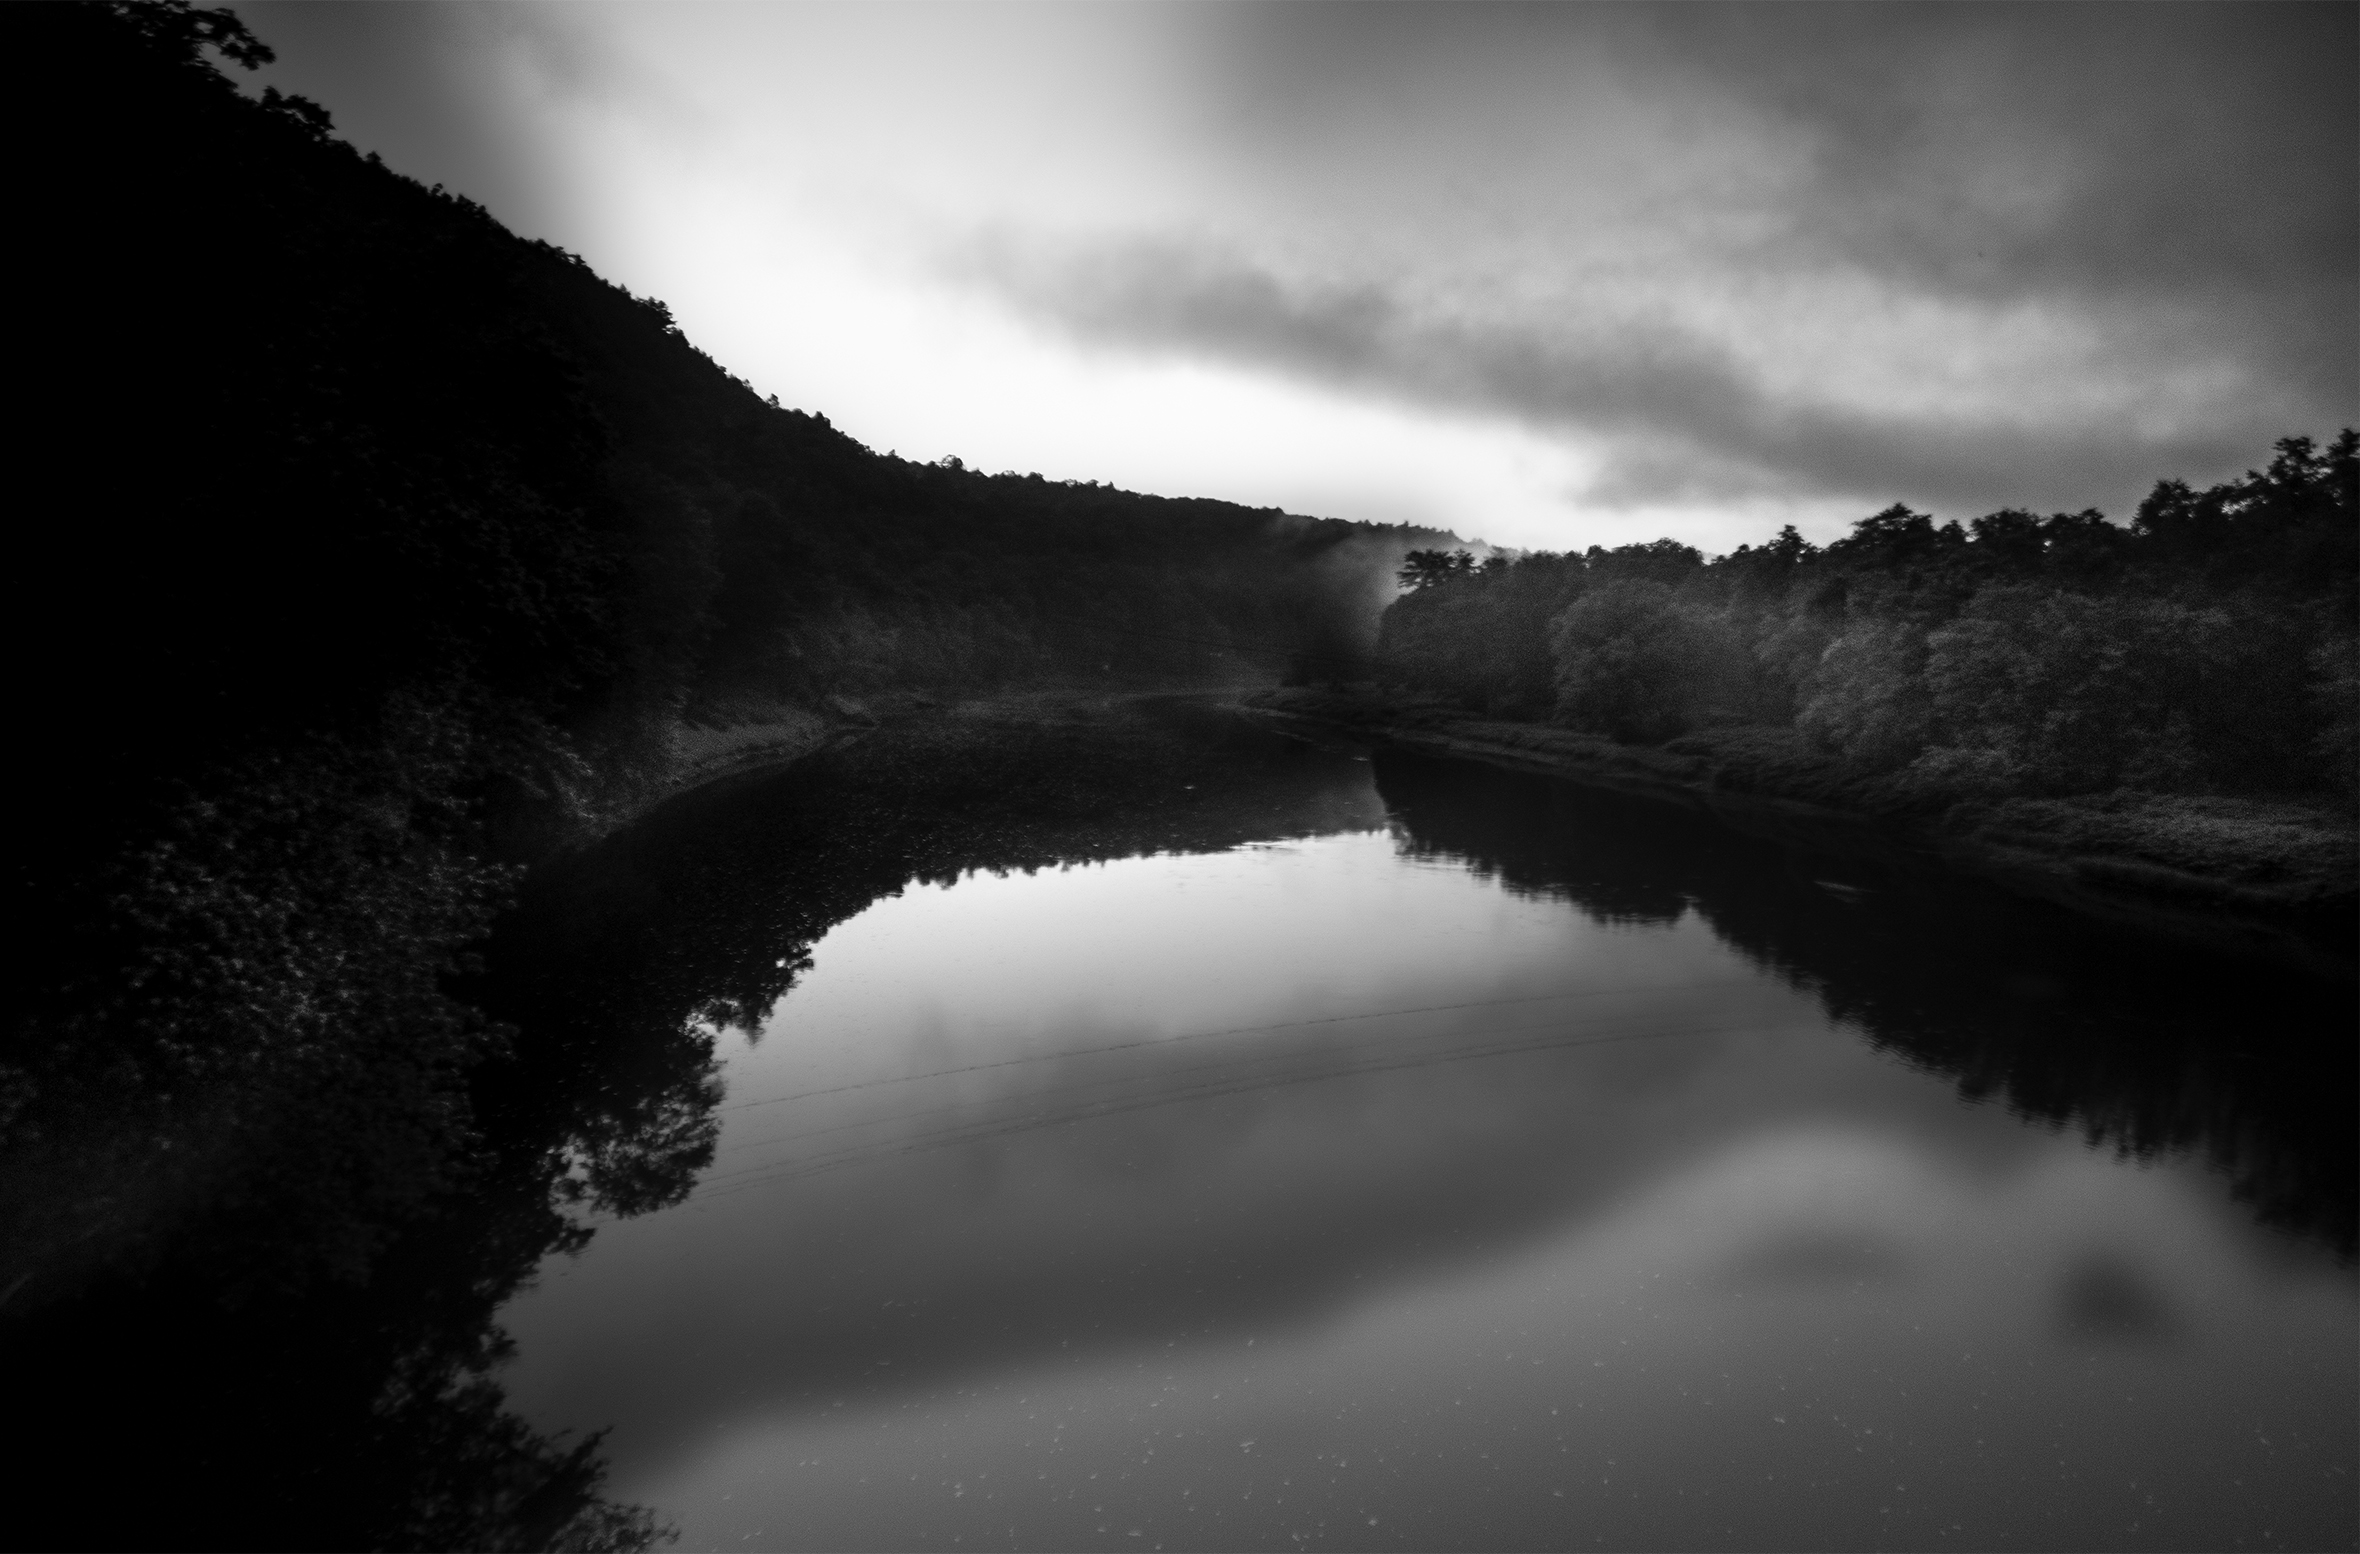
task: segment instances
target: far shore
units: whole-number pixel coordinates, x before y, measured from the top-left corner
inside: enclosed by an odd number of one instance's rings
[[[2241,798],[2129,793],[2050,798],[2012,797],[1933,803],[1847,769],[1786,730],[1732,728],[1691,735],[1651,748],[1544,725],[1496,720],[1436,704],[1389,698],[1369,688],[1260,691],[1242,699],[1244,710],[1314,738],[1340,738],[1540,773],[1703,809],[1740,831],[1794,845],[1964,873],[2095,916],[2296,961],[2315,971],[2351,976],[2360,912],[2360,830],[2351,811],[2313,804]]]
[[[749,700],[682,721],[669,736],[670,763],[630,800],[613,806],[606,815],[606,828],[620,826],[677,797],[728,780],[782,768],[851,741],[886,724],[906,720],[1033,725],[1104,721],[1121,709],[1152,699],[1181,696],[1237,702],[1260,688],[1233,684],[1127,679],[1077,679],[965,694],[895,691],[866,696],[828,696],[815,705]]]

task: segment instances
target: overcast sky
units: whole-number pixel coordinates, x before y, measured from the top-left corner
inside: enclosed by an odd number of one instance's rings
[[[2266,459],[2272,439],[2360,421],[2360,13],[2352,5],[1585,6],[258,4],[236,6],[281,58],[261,78],[325,103],[347,139],[668,302],[690,336],[730,369],[881,450],[1351,518],[1431,521],[1502,544],[1556,549],[1673,535],[1719,551],[1791,521],[1821,539],[1895,499],[1961,518],[2004,506],[2127,512],[2158,476],[2215,481]]]

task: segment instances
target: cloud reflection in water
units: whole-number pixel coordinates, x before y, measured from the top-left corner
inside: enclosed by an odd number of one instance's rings
[[[594,1249],[508,1313],[525,1357],[510,1379],[519,1406],[545,1423],[612,1424],[618,1487],[679,1516],[690,1540],[812,1547],[919,1547],[990,1535],[1029,1547],[1101,1547],[1113,1539],[1288,1547],[1298,1532],[1350,1544],[1561,1546],[1581,1530],[1618,1546],[1925,1541],[1970,1510],[1986,1542],[2062,1505],[2093,1518],[2067,1541],[2098,1543],[2122,1497],[1995,1494],[2063,1427],[2085,1478],[2116,1457],[2177,1462],[2180,1534],[2205,1526],[2198,1481],[2319,1469],[2255,1455],[2227,1432],[2249,1403],[2334,1419],[2350,1375],[2295,1366],[2261,1332],[2349,1331],[2349,1280],[2255,1265],[2244,1228],[2192,1166],[2132,1171],[1874,1054],[1803,993],[1679,907],[1612,924],[1365,833],[1196,857],[1157,857],[907,889],[828,933],[759,1045],[733,1044],[721,1158],[687,1208],[604,1229]],[[2090,1244],[2152,1247],[2159,1277],[2198,1292],[2179,1347],[2104,1345],[2095,1359],[2062,1359],[2101,1305],[2118,1333],[2123,1300],[2090,1296]],[[2133,1365],[2134,1408],[2070,1365]],[[1917,1480],[1899,1508],[1874,1477]]]

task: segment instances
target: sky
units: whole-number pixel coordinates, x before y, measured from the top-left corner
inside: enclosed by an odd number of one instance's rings
[[[1895,500],[1958,519],[2009,506],[2128,515],[2156,478],[2220,481],[2266,461],[2275,439],[2360,423],[2360,7],[2344,4],[1613,5],[387,4],[265,0],[233,6],[280,57],[255,78],[325,104],[345,138],[669,305],[689,336],[731,371],[881,451],[1353,519],[1436,524],[1507,547],[1566,549],[1671,536],[1720,552],[1791,523],[1822,540]]]

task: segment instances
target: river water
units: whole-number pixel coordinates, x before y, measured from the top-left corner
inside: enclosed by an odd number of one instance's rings
[[[498,1379],[535,1427],[607,1433],[610,1494],[655,1506],[693,1548],[2350,1548],[2360,1380],[2353,1264],[2351,988],[2094,926],[1993,892],[1744,836],[1707,815],[1478,766],[1307,745],[1174,704],[1100,782],[1086,733],[1060,747],[1057,784],[993,783],[902,815],[877,773],[782,774],[675,807],[574,889],[696,901],[665,930],[731,971],[691,999],[715,1046],[714,1156],[672,1207],[607,1220],[501,1313],[517,1354]]]

